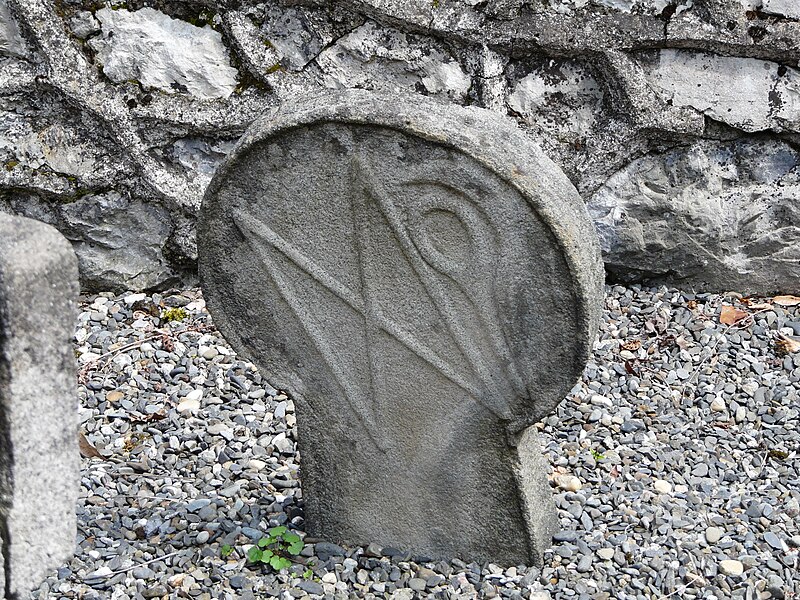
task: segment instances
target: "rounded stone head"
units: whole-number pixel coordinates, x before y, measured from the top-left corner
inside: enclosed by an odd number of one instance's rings
[[[254,362],[272,385],[293,395],[297,404],[309,527],[336,541],[374,541],[422,549],[432,555],[502,556],[514,561],[532,557],[524,526],[514,535],[499,530],[525,520],[527,501],[518,481],[525,468],[518,447],[527,426],[549,413],[572,387],[583,369],[598,323],[603,272],[595,235],[579,195],[561,171],[512,122],[486,111],[439,104],[427,99],[380,96],[362,91],[346,91],[282,107],[255,123],[213,180],[203,203],[198,232],[201,277],[209,307],[218,327],[236,349]],[[460,529],[478,526],[491,541],[488,555]],[[480,499],[499,490],[507,496],[487,505]]]

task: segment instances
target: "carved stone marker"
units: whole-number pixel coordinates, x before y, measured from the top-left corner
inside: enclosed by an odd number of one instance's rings
[[[214,178],[203,203],[198,234],[201,275],[209,307],[220,330],[236,349],[255,363],[273,386],[291,392],[297,405],[307,532],[315,536],[348,543],[376,542],[436,558],[453,556],[511,564],[537,562],[557,526],[533,423],[549,413],[573,386],[582,371],[597,328],[601,294],[602,268],[594,232],[579,196],[562,172],[512,123],[483,110],[441,105],[421,97],[407,100],[351,90],[284,107],[255,124]]]
[[[0,583],[7,599],[28,597],[50,570],[59,566],[73,553],[76,541],[76,504],[80,480],[77,438],[77,404],[75,386],[75,360],[71,342],[76,314],[76,300],[79,292],[77,261],[69,243],[54,228],[32,220],[0,213],[0,562]]]

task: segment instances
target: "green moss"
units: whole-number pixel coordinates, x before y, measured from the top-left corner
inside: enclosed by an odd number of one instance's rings
[[[18,164],[19,166],[19,161],[15,160],[11,160],[7,162],[6,161],[5,166],[6,170],[9,171],[13,170]]]
[[[161,313],[161,318],[165,323],[172,322],[178,322],[184,320],[189,317],[187,311],[183,308],[177,307],[179,308],[169,308],[165,310]]]

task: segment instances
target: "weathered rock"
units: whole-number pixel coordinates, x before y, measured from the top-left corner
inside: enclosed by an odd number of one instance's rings
[[[163,207],[129,199],[116,192],[109,192],[104,194],[85,196],[74,202],[64,205],[60,210],[64,224],[62,228],[65,234],[73,243],[80,265],[82,285],[96,289],[144,289],[162,285],[174,276],[163,255],[163,249],[171,231],[169,214]]]
[[[47,124],[38,122],[34,116],[22,116],[13,111],[0,111],[0,158],[10,172],[25,170],[38,170],[43,167],[64,175],[94,183],[104,170],[101,163],[105,157],[104,151],[74,127],[66,123],[57,123]]]
[[[73,552],[77,527],[75,507],[79,485],[79,463],[77,441],[77,411],[74,374],[74,360],[71,343],[78,291],[76,258],[68,243],[55,229],[28,219],[0,214],[0,540],[3,562],[1,570],[6,598],[24,598],[50,570],[63,563]]]
[[[761,10],[766,13],[796,19],[800,19],[800,5],[794,0],[761,0]]]
[[[80,39],[85,39],[92,35],[101,31],[101,24],[90,11],[81,11],[72,17],[69,22],[70,29],[73,34]]]
[[[431,101],[350,91],[290,105],[258,122],[216,175],[203,202],[198,237],[202,281],[216,324],[235,348],[255,362],[275,387],[291,391],[297,405],[308,533],[339,542],[374,542],[439,557],[456,555],[513,564],[539,560],[556,526],[533,423],[550,411],[571,388],[583,367],[597,324],[602,277],[597,246],[582,201],[562,173],[514,124],[487,111],[454,107]]]
[[[26,44],[20,33],[19,28],[9,8],[6,0],[0,0],[0,56],[7,55],[23,58],[27,56],[28,52]]]
[[[367,22],[320,54],[316,61],[325,74],[323,80],[326,86],[334,88],[354,87],[390,91],[423,91],[429,95],[443,95],[456,101],[463,102],[471,86],[471,78],[463,70],[459,62],[440,49],[426,44],[416,36],[381,28],[372,22]]]
[[[652,66],[647,75],[649,81],[673,107],[692,107],[714,119],[748,132],[753,132],[768,129],[796,131],[800,128],[800,93],[798,89],[800,74],[796,69],[765,60],[722,56],[706,53],[668,49],[642,56],[645,63]]]
[[[172,147],[172,154],[174,161],[201,180],[204,185],[208,184],[220,163],[227,155],[236,143],[225,140],[217,142],[194,138],[183,138],[175,141]]]
[[[333,39],[329,32],[322,28],[315,26],[307,9],[291,7],[287,8],[273,5],[266,8],[262,33],[279,54],[281,65],[292,71],[299,71],[308,65]]]
[[[104,74],[116,83],[137,79],[143,86],[169,92],[186,92],[200,98],[226,98],[237,88],[237,70],[232,67],[220,34],[208,26],[201,28],[184,21],[174,19],[154,9],[146,7],[133,12],[123,9],[101,9],[95,14],[102,26],[102,36],[91,40],[90,45],[97,53],[97,59],[102,65]]]
[[[516,82],[507,100],[508,105],[511,110],[523,117],[525,123],[536,129],[538,133],[552,137],[569,136],[573,142],[586,136],[591,132],[601,110],[604,96],[601,86],[593,77],[590,71],[575,61],[558,61],[550,59],[539,62],[527,75]]]
[[[662,154],[653,154],[634,162],[611,178],[587,203],[599,234],[607,269],[619,281],[636,281],[644,277],[656,281],[675,281],[701,289],[733,289],[743,293],[764,293],[795,290],[797,285],[797,265],[800,258],[800,206],[796,200],[800,189],[800,155],[787,143],[743,139],[732,143],[701,142]]]

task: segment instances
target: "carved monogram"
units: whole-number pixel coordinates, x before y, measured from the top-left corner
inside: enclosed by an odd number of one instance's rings
[[[528,394],[500,329],[494,292],[493,264],[496,259],[497,233],[469,193],[456,182],[414,179],[397,184],[437,190],[417,207],[401,207],[371,172],[366,157],[354,156],[351,161],[351,204],[356,255],[360,265],[361,292],[350,288],[260,219],[241,209],[233,210],[233,220],[263,263],[280,295],[290,308],[319,352],[352,409],[361,421],[375,446],[383,452],[391,446],[390,436],[384,434],[382,414],[386,407],[376,384],[381,372],[380,357],[374,342],[380,334],[390,336],[498,417],[505,420],[512,419],[509,399]],[[460,351],[468,368],[444,357],[435,346],[411,332],[411,328],[393,317],[387,305],[391,300],[381,296],[368,275],[370,227],[368,210],[378,208],[394,239],[425,291],[450,339]],[[290,278],[276,259],[276,251],[359,316],[363,325],[370,379],[365,384],[350,372],[333,347],[329,326],[310,303],[294,290]],[[463,234],[460,246],[444,253],[428,231],[430,222],[447,223],[450,229]]]

